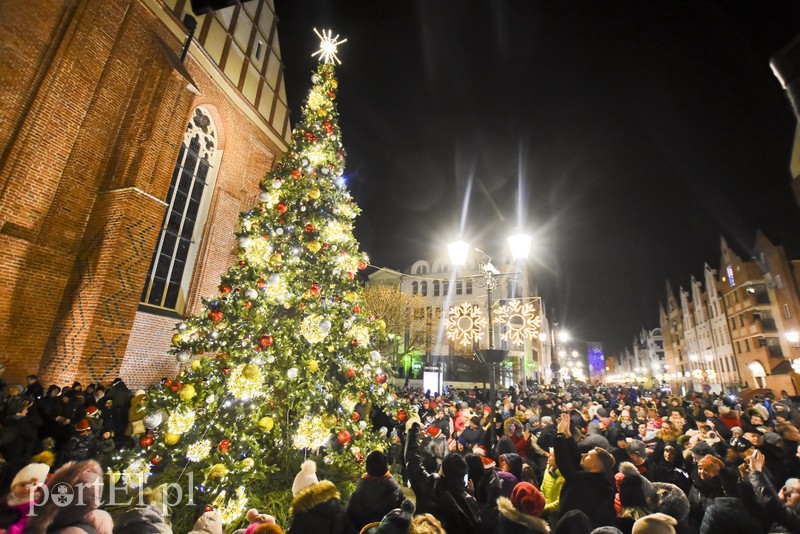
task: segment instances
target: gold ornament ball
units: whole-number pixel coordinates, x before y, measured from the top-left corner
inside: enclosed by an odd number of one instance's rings
[[[178,346],[183,340],[182,334],[181,333],[177,333],[173,335],[172,340],[172,345]]]
[[[265,432],[269,432],[273,429],[274,425],[274,421],[271,417],[265,416],[259,420],[258,425],[261,430]]]
[[[200,360],[196,360],[192,362],[191,367],[192,369],[196,371],[200,369],[202,365],[202,363]]]
[[[119,482],[121,478],[121,472],[119,471],[110,471],[110,469],[107,473],[109,480],[112,484],[113,485],[117,484]]]
[[[255,461],[251,458],[245,458],[240,462],[240,466],[243,472],[244,471],[248,471],[252,470],[255,465]]]
[[[319,368],[319,363],[315,360],[311,361],[307,364],[307,370],[312,373],[318,372]]]
[[[187,402],[196,396],[196,391],[193,385],[189,384],[185,384],[181,389],[179,394],[182,401]]]
[[[386,322],[382,319],[381,319],[377,321],[378,327],[379,325],[380,330],[385,331],[386,329]]]
[[[258,380],[259,376],[259,371],[258,367],[254,364],[248,364],[243,367],[241,375],[245,378],[250,381]]]
[[[325,414],[322,418],[322,422],[325,427],[331,429],[329,428],[333,428],[336,425],[337,421],[337,417],[332,414]]]
[[[321,244],[317,241],[312,241],[306,244],[306,248],[315,254],[321,249]]]
[[[330,84],[333,89],[337,89],[338,87],[338,82],[336,79],[332,79],[330,82]]]
[[[314,187],[308,191],[308,195],[311,199],[315,200],[320,198],[321,194],[321,192],[319,188]]]
[[[228,468],[223,464],[219,463],[211,467],[208,473],[208,478],[222,478],[228,474]]]
[[[180,434],[171,433],[167,433],[164,437],[164,441],[166,445],[171,446],[177,444],[180,439]]]
[[[317,110],[317,112],[320,117],[325,116],[327,112],[326,111],[325,109],[321,108]]]
[[[276,252],[270,256],[270,262],[276,264],[281,264],[282,262],[282,258],[281,254]]]
[[[349,291],[345,293],[344,298],[349,302],[354,302],[357,300],[358,296],[354,291]]]

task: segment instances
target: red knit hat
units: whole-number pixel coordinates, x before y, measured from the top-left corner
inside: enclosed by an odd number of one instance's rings
[[[82,419],[75,425],[75,429],[78,431],[84,431],[89,430],[90,427],[88,419]]]
[[[85,407],[84,411],[87,417],[93,417],[100,414],[98,414],[99,410],[98,410],[97,406],[92,405]]]
[[[441,429],[435,426],[430,426],[424,431],[432,437],[438,437],[441,432]]]
[[[511,494],[510,499],[515,508],[528,515],[534,516],[538,517],[544,509],[545,505],[545,499],[539,490],[533,484],[526,482],[519,482],[514,488]]]

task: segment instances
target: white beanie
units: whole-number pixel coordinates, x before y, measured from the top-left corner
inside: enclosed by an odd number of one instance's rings
[[[297,496],[297,494],[312,485],[318,483],[318,480],[316,474],[316,463],[311,460],[307,460],[301,464],[301,469],[295,478],[292,487],[293,496]]]
[[[43,463],[31,463],[21,469],[15,476],[11,484],[12,488],[15,484],[35,482],[41,485],[45,483],[47,475],[49,474],[50,468],[49,466]]]

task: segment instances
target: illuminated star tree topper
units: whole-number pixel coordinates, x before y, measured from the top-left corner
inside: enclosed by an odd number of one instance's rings
[[[321,41],[319,50],[313,53],[312,57],[319,55],[319,59],[324,63],[341,63],[337,55],[339,45],[347,42],[347,39],[339,40],[339,35],[332,37],[332,30],[323,30],[321,34],[315,27],[314,31]]]

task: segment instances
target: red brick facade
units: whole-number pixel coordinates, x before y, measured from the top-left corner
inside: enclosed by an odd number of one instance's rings
[[[185,310],[196,310],[201,296],[214,293],[221,272],[230,265],[238,212],[255,204],[259,180],[285,147],[266,135],[230,96],[230,92],[189,54],[183,70],[178,60],[182,43],[165,26],[152,6],[168,7],[154,0],[46,0],[34,2],[3,2],[0,23],[0,255],[4,294],[0,302],[0,357],[7,365],[5,380],[20,381],[25,374],[38,372],[44,382],[106,381],[118,375],[137,386],[175,372],[174,358],[164,353],[180,316],[166,317],[139,311],[139,300],[165,214],[165,199],[187,122],[196,106],[204,106],[214,117],[222,154],[205,226]]]

